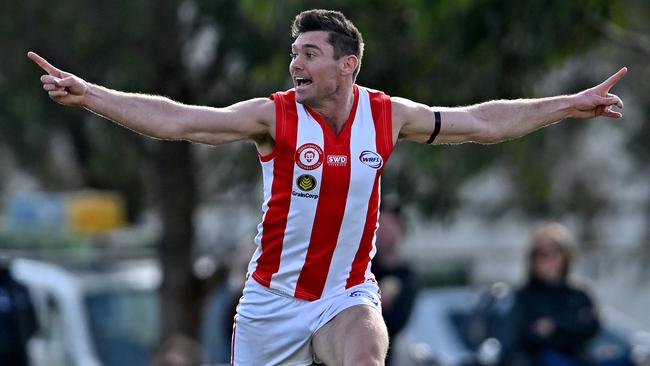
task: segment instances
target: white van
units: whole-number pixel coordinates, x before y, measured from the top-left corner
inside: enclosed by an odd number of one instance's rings
[[[78,266],[63,265],[47,261],[19,258],[12,260],[10,269],[15,279],[27,287],[32,297],[40,328],[28,343],[28,350],[33,366],[100,366],[147,365],[152,351],[158,341],[159,329],[159,303],[157,292],[162,278],[159,266],[152,259],[124,260],[113,263]]]

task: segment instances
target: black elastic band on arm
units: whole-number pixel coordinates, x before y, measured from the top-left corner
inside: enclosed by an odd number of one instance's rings
[[[441,126],[441,116],[439,111],[434,111],[435,125],[434,130],[427,142],[427,144],[431,144],[434,141],[438,134],[440,130]]]

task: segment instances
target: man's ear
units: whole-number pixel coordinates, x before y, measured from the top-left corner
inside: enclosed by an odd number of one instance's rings
[[[359,63],[359,60],[357,56],[353,55],[346,55],[341,58],[340,67],[340,71],[345,75],[353,75]]]

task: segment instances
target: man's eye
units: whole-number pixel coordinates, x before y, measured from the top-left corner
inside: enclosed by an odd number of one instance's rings
[[[315,54],[313,53],[308,53],[306,54],[307,58],[311,58],[315,57]]]
[[[290,58],[294,59],[295,58],[297,57],[297,54],[293,52],[290,52],[289,54]]]

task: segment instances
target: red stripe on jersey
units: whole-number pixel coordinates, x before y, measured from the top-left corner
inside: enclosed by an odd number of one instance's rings
[[[293,184],[294,156],[297,138],[297,128],[298,120],[295,102],[295,91],[289,91],[282,93],[276,93],[271,96],[275,103],[276,111],[276,138],[274,150],[275,155],[273,169],[273,180],[271,190],[271,198],[268,204],[268,209],[262,222],[261,254],[257,261],[256,271],[251,275],[261,284],[269,288],[272,276],[279,270],[282,248],[291,198],[291,192]]]
[[[296,285],[295,296],[307,300],[315,300],[321,297],[328,274],[331,262],[338,239],[345,210],[348,194],[350,178],[351,164],[342,167],[323,164],[322,177],[321,177],[319,197],[306,258]],[[324,132],[324,150],[326,154],[350,156],[350,149],[349,136],[355,117],[359,99],[359,92],[355,85],[354,92],[354,103],[347,121],[339,135],[334,134],[329,125],[317,114],[308,108],[309,112],[320,125]]]
[[[360,244],[352,264],[350,274],[346,283],[346,289],[365,282],[365,273],[370,259],[370,253],[372,249],[378,217],[379,201],[379,187],[380,177],[384,167],[387,162],[393,147],[392,132],[392,113],[390,97],[382,93],[369,91],[370,102],[376,135],[376,147],[384,162],[382,167],[377,171],[374,182],[366,216],[366,220]]]
[[[368,90],[372,114],[375,125],[377,145],[378,152],[384,160],[384,166],[389,158],[394,146],[392,132],[392,104],[389,96],[381,92]]]
[[[379,183],[380,173],[377,172],[373,186],[367,213],[366,214],[366,220],[360,244],[352,264],[350,273],[346,283],[346,289],[362,283],[365,281],[365,274],[367,266],[370,260],[370,253],[372,249],[372,243],[375,233],[376,226],[378,218],[379,188]]]

